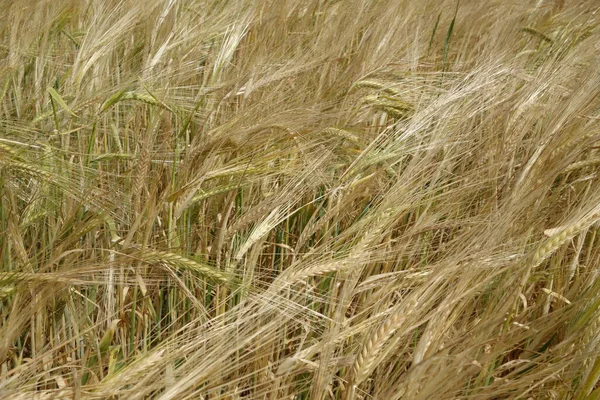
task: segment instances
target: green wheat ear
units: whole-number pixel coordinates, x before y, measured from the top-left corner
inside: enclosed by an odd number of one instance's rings
[[[522,30],[522,31],[538,38],[548,43],[554,43],[554,40],[542,32],[532,27],[524,27],[520,29]]]
[[[390,95],[395,96],[399,94],[396,90],[392,89],[389,84],[373,80],[362,80],[357,82],[352,85],[351,89],[359,89],[363,88],[374,89],[379,90]]]
[[[235,287],[239,285],[238,280],[226,273],[208,265],[174,253],[164,251],[152,250],[146,250],[136,254],[145,262],[151,264],[165,264],[177,269],[195,272],[217,283]]]
[[[132,100],[141,102],[151,106],[155,106],[170,111],[174,113],[178,111],[178,110],[157,99],[157,98],[149,93],[147,94],[134,92],[132,91],[123,90],[116,93],[105,101],[103,105],[101,106],[100,111],[101,114],[105,112],[110,108],[116,104],[123,101]]]
[[[1,287],[0,288],[0,300],[4,299],[8,297],[15,292],[15,287],[11,285],[8,285],[3,283]]]

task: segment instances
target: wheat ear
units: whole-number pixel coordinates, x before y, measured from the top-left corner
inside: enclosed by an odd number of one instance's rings
[[[188,270],[196,272],[218,283],[225,284],[234,284],[234,280],[225,273],[207,265],[199,263],[188,258],[170,252],[154,250],[147,250],[139,254],[139,257],[145,262],[152,264],[157,263],[161,263],[180,269]]]
[[[403,324],[407,316],[407,312],[403,309],[395,312],[385,321],[365,343],[353,366],[353,384],[356,386],[360,385],[371,373],[375,366],[375,362],[378,354],[383,346],[394,332]]]

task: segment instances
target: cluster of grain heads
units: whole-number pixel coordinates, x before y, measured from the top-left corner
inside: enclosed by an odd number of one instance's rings
[[[598,315],[600,278],[599,209],[600,12],[596,0],[518,2],[461,0],[433,1],[209,0],[64,0],[0,0],[0,108],[0,398],[183,399],[404,399],[599,398]]]

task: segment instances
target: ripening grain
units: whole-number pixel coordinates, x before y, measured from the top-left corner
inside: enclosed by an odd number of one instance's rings
[[[390,0],[63,0],[0,0],[0,327],[0,399],[482,399],[600,399],[600,8],[596,0]]]

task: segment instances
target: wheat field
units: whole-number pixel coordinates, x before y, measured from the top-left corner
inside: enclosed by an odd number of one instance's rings
[[[595,0],[65,0],[1,0],[0,13],[0,399],[382,399],[600,399],[600,4]]]

